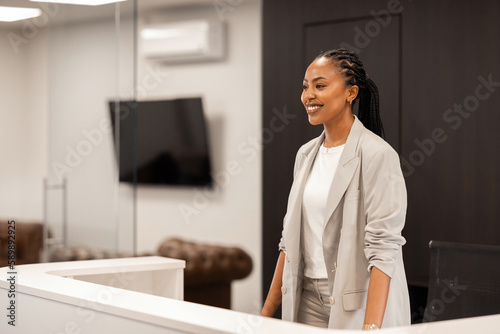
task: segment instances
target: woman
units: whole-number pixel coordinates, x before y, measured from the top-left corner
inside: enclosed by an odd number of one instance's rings
[[[294,181],[290,192],[281,240],[279,246],[280,252],[273,280],[261,316],[272,316],[282,302],[282,319],[323,327],[342,329],[377,329],[383,327],[410,325],[409,299],[401,249],[406,240],[401,236],[406,214],[406,190],[397,153],[382,139],[383,129],[378,110],[378,89],[367,75],[357,55],[346,49],[324,51],[310,64],[305,74],[301,99],[312,125],[323,124],[323,134],[300,147],[295,161]],[[359,99],[359,118],[353,115],[352,106]]]

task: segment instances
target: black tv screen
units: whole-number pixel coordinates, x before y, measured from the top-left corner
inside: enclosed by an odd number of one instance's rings
[[[123,182],[134,182],[134,170],[138,171],[136,177],[137,183],[146,184],[180,185],[191,186],[211,186],[212,182],[207,134],[201,98],[182,99],[155,101],[120,101],[118,110],[114,101],[109,103],[113,132],[115,140],[115,148],[119,149],[119,179]],[[118,135],[118,144],[116,141]]]

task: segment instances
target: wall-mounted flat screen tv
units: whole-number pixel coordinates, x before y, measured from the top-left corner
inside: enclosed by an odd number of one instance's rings
[[[138,184],[153,184],[187,186],[212,186],[211,167],[207,131],[203,111],[201,98],[182,99],[155,101],[120,101],[118,107],[114,101],[109,103],[110,113],[117,152],[119,159],[119,179],[123,182],[134,182],[134,171],[136,171],[136,179]]]

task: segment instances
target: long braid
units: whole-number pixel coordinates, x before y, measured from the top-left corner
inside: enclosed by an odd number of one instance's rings
[[[385,137],[384,130],[379,111],[379,94],[378,89],[374,82],[368,77],[362,64],[357,54],[345,48],[326,51],[319,54],[316,59],[324,57],[330,59],[334,65],[338,67],[339,70],[346,79],[346,85],[357,85],[359,88],[359,92],[353,103],[354,104],[359,99],[358,117],[365,127],[383,138]]]

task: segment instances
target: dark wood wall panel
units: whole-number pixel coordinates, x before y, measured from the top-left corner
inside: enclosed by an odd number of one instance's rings
[[[427,281],[430,255],[427,244],[432,239],[448,241],[491,244],[500,244],[499,212],[500,184],[498,174],[500,167],[500,150],[496,147],[500,140],[500,89],[482,102],[475,98],[476,90],[480,83],[478,76],[487,78],[490,73],[495,81],[500,81],[500,50],[497,42],[500,38],[500,23],[491,13],[500,13],[500,2],[496,1],[442,1],[436,2],[424,1],[412,5],[403,14],[404,59],[403,64],[403,159],[409,198],[409,203],[405,233],[408,242],[404,249],[407,273],[412,283],[425,285]],[[470,112],[463,108],[465,117],[460,114],[458,106],[478,100],[477,110]],[[433,131],[442,131],[440,142],[436,142],[432,135]]]
[[[263,128],[269,128],[272,119],[277,116],[272,112],[275,109],[295,116],[283,130],[274,134],[273,140],[264,143],[263,158],[263,288],[264,299],[270,285],[279,253],[278,244],[281,234],[283,218],[286,211],[287,195],[291,185],[295,155],[298,149],[303,143],[302,139],[307,130],[303,125],[308,119],[301,111],[300,97],[303,72],[294,70],[302,68],[302,57],[301,50],[296,48],[297,40],[302,40],[302,25],[297,23],[303,21],[303,12],[297,2],[292,4],[285,0],[263,1],[263,29],[264,33],[263,52]]]
[[[391,19],[359,54],[381,91],[382,116],[388,131],[388,142],[400,152],[408,191],[408,212],[404,234],[408,243],[403,247],[406,270],[410,284],[420,286],[427,285],[429,262],[428,243],[431,239],[449,241],[500,245],[500,175],[500,130],[500,19],[500,0],[471,1],[402,1],[398,12],[391,15]],[[364,31],[368,23],[375,20],[372,13],[386,13],[390,1],[356,1],[343,2],[328,0],[264,0],[263,89],[263,126],[268,128],[275,108],[281,110],[285,107],[296,116],[285,129],[276,135],[263,151],[263,271],[264,295],[269,287],[278,254],[277,246],[280,236],[296,151],[301,145],[321,132],[321,128],[310,126],[300,101],[301,83],[306,66],[318,51],[337,47],[343,43],[353,44],[357,27]],[[457,108],[469,102],[469,110]]]

